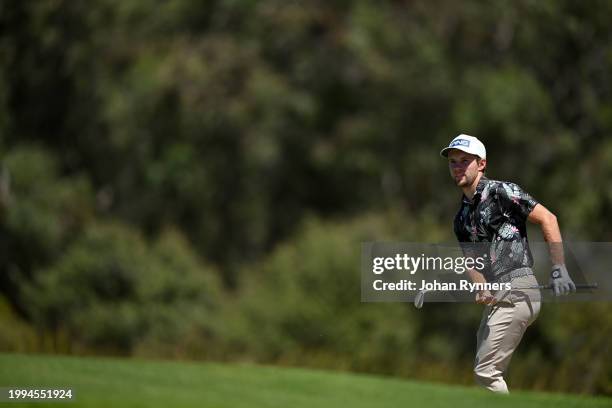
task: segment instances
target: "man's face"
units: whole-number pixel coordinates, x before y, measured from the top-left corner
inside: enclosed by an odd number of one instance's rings
[[[478,160],[478,156],[473,155],[456,149],[451,149],[448,154],[449,169],[451,176],[459,187],[471,186],[478,175],[479,170],[484,170],[486,160]]]

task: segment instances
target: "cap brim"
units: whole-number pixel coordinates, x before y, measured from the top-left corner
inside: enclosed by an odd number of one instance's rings
[[[458,147],[447,147],[441,150],[440,152],[440,156],[445,158],[449,157],[448,156],[449,151],[454,149],[463,151],[467,153],[470,153],[465,148],[461,148],[460,146]]]
[[[447,147],[441,150],[440,152],[440,156],[446,158],[448,157],[448,154],[450,150],[459,150],[477,157],[481,157],[479,155],[472,152],[467,148],[462,146],[455,146],[451,147]]]

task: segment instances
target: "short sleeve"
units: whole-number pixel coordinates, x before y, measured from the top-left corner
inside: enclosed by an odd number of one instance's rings
[[[538,203],[534,198],[514,183],[510,183],[502,182],[497,190],[498,199],[502,209],[511,213],[517,216],[525,221],[531,212]]]

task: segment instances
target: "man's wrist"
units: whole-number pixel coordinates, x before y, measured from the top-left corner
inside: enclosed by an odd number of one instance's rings
[[[563,264],[554,264],[551,270],[551,274],[550,275],[552,279],[558,279],[562,277],[562,272],[565,267]]]

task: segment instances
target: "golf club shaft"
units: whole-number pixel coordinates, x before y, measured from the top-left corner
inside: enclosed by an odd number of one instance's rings
[[[415,299],[414,303],[415,307],[420,309],[423,305],[425,293],[429,291],[419,291]],[[547,289],[553,289],[552,283],[547,285],[541,285],[529,287],[519,288],[511,288],[514,290],[538,289],[542,290]],[[575,284],[577,290],[584,289],[598,289],[598,283],[591,284]]]
[[[597,283],[592,283],[594,284],[575,284],[576,289],[595,289],[599,288]],[[549,285],[542,285],[524,288],[514,288],[513,286],[513,289],[553,289],[553,285],[551,284],[547,284]]]

